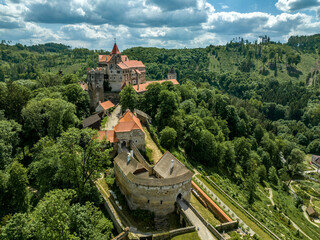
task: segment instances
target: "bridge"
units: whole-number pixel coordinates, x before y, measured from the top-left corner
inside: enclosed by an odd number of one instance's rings
[[[207,227],[195,213],[189,206],[188,204],[183,201],[183,200],[178,198],[177,200],[177,204],[178,204],[181,210],[184,214],[196,228],[198,230],[198,234],[201,239],[204,240],[214,240],[218,238],[215,238]]]

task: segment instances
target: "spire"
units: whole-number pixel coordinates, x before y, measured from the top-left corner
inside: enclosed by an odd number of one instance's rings
[[[120,54],[120,52],[117,46],[116,42],[115,42],[112,50],[110,54],[113,54],[111,55],[116,54]]]

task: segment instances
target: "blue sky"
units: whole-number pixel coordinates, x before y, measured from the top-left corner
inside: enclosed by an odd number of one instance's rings
[[[242,37],[251,41],[255,40],[261,35],[269,35],[272,40],[284,42],[292,35],[307,35],[320,33],[320,0],[226,0],[222,1],[210,0],[49,0],[0,0],[0,40],[10,40],[14,43],[19,42],[26,45],[49,42],[59,42],[75,47],[84,47],[92,49],[103,49],[110,50],[116,37],[120,50],[135,46],[146,46],[170,48],[183,48],[204,47],[211,44],[217,45],[224,44],[236,37]]]

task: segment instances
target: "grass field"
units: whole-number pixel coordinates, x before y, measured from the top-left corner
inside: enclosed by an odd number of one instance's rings
[[[163,154],[162,153],[156,144],[151,137],[151,136],[147,128],[145,127],[143,127],[143,129],[145,133],[145,139],[146,147],[152,150],[151,156],[151,160],[155,163],[161,158]]]
[[[176,236],[170,239],[175,240],[201,240],[200,237],[199,237],[197,232],[190,232],[192,233],[188,233]]]

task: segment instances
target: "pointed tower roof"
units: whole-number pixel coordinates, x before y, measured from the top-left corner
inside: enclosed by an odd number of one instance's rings
[[[120,54],[120,52],[118,48],[116,43],[115,43],[112,50],[110,54]]]

